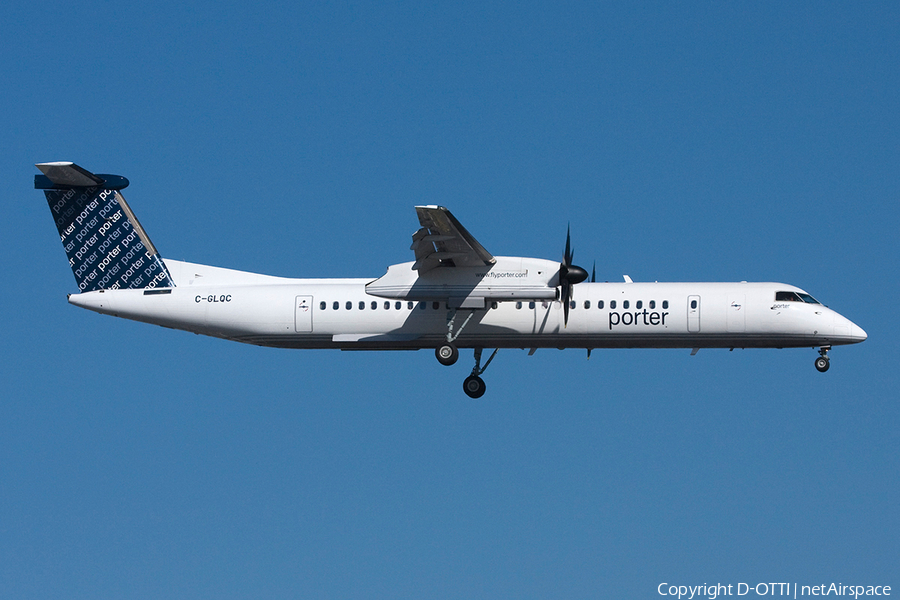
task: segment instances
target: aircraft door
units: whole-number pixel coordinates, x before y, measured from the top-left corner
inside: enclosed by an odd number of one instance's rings
[[[295,299],[295,331],[298,333],[308,333],[312,332],[313,296],[297,296]]]
[[[746,313],[745,306],[745,295],[741,294],[728,294],[727,299],[728,305],[726,309],[727,313],[726,322],[726,328],[728,332],[745,332],[745,317]]]
[[[700,332],[700,296],[693,295],[688,297],[687,313],[688,321],[688,332],[693,333]]]

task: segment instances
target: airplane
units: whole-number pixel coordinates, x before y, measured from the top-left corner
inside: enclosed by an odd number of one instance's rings
[[[38,163],[34,187],[44,191],[80,292],[68,295],[69,303],[95,312],[249,344],[282,348],[363,350],[433,350],[443,366],[456,363],[460,348],[474,349],[475,366],[462,385],[467,396],[479,399],[486,391],[482,375],[501,348],[529,349],[529,355],[541,348],[576,348],[590,350],[597,348],[685,348],[696,354],[700,348],[820,348],[814,368],[823,373],[831,366],[828,352],[833,346],[858,343],[867,339],[866,331],[795,286],[781,283],[641,283],[624,276],[624,283],[602,283],[575,264],[568,231],[562,260],[496,256],[487,251],[444,206],[415,206],[420,227],[412,236],[413,261],[388,266],[386,274],[376,278],[302,279],[271,276],[162,258],[120,192],[130,184],[123,176],[92,173],[71,162]],[[483,349],[494,350],[482,365]]]

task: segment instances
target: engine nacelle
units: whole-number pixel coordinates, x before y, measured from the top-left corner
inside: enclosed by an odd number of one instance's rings
[[[451,307],[483,308],[486,301],[517,300],[539,300],[556,299],[557,293],[559,263],[550,260],[515,257],[495,257],[496,261],[494,265],[474,267],[436,267],[421,274],[413,268],[414,262],[391,265],[385,275],[366,285],[366,293],[380,297],[416,301],[447,301]]]

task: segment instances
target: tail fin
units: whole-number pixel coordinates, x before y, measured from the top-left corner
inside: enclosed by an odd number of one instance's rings
[[[44,190],[77,283],[81,292],[108,289],[174,287],[174,283],[163,261],[119,191],[128,185],[128,179],[114,175],[96,175],[70,162],[53,162],[35,165],[44,175],[35,175],[35,188]]]

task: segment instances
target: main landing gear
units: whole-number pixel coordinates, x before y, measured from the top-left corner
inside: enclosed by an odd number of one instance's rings
[[[480,376],[486,369],[497,353],[499,349],[495,349],[483,366],[480,365],[483,349],[481,348],[475,348],[474,353],[475,361],[475,365],[469,377],[464,380],[463,387],[465,393],[472,398],[479,398],[485,393],[486,385]]]
[[[453,309],[448,314],[446,341],[437,347],[435,351],[436,358],[442,365],[449,366],[454,364],[458,359],[459,353],[454,343],[465,327],[474,315],[474,311],[470,312],[458,330],[454,331],[454,326],[457,314],[457,310]]]
[[[830,360],[827,354],[828,350],[832,347],[828,346],[822,346],[819,351],[820,356],[815,360],[815,368],[820,372],[824,373],[829,369],[830,365]]]
[[[471,310],[460,326],[454,332],[454,327],[458,310],[454,309],[448,313],[446,341],[440,344],[435,350],[436,359],[443,365],[450,366],[457,362],[459,355],[459,351],[454,343],[476,312]],[[463,389],[470,398],[479,398],[485,393],[486,385],[480,376],[486,369],[497,352],[496,348],[483,367],[480,365],[483,348],[474,349],[475,357],[475,365],[470,376],[464,380]]]
[[[474,352],[475,364],[470,375],[464,380],[463,387],[465,393],[472,398],[479,398],[484,395],[486,388],[486,384],[480,376],[486,369],[497,353],[499,349],[495,349],[483,366],[481,366],[481,360],[483,352],[483,348],[475,348]],[[454,344],[448,342],[437,347],[435,353],[437,358],[440,363],[448,366],[453,364],[458,360],[459,352]]]

